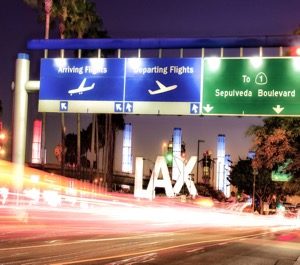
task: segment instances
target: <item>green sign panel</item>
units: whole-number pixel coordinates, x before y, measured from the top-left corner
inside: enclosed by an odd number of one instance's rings
[[[272,181],[276,181],[285,182],[289,181],[292,177],[291,175],[285,173],[275,172],[273,171],[271,176],[272,180]]]
[[[217,115],[260,116],[300,116],[300,57],[267,58],[259,57],[245,58],[204,58],[203,81],[203,90],[202,115]]]
[[[277,171],[272,171],[271,177],[273,182],[274,181],[286,182],[292,179],[292,175],[287,173],[286,174],[286,169],[288,165],[293,161],[289,159],[283,165],[278,167]]]

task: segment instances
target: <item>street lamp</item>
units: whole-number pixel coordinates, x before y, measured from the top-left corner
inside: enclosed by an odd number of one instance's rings
[[[198,172],[199,174],[199,161],[200,163],[199,155],[200,147],[200,143],[204,143],[206,141],[198,139],[197,150],[197,166],[196,170],[197,184],[199,183],[198,179],[199,180]]]

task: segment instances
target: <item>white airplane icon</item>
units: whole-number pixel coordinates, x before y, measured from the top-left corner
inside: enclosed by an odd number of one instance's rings
[[[177,85],[167,86],[163,85],[162,83],[157,80],[156,83],[159,87],[159,89],[152,91],[154,90],[148,90],[148,92],[152,95],[163,93],[173,90],[177,88]]]
[[[95,83],[94,83],[90,86],[85,86],[85,83],[87,78],[84,78],[79,87],[78,88],[69,90],[68,93],[72,96],[74,94],[80,94],[78,95],[84,94],[82,93],[93,89],[95,85]]]

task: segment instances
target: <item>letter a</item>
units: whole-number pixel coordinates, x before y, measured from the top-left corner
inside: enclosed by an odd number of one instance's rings
[[[174,193],[167,165],[164,157],[162,156],[158,156],[155,163],[154,169],[152,173],[151,178],[148,185],[147,190],[150,195],[151,192],[152,196],[150,197],[154,198],[155,196],[155,187],[160,187],[165,188],[165,190],[167,197],[174,197]],[[162,179],[159,179],[159,174],[161,170],[162,175]]]

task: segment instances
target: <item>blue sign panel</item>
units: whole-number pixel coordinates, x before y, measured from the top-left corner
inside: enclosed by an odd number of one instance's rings
[[[124,60],[120,59],[88,58],[90,59],[73,59],[57,58],[55,59],[42,59],[41,64],[40,91],[39,100],[53,100],[92,101],[123,101],[124,81]]]
[[[117,59],[93,58],[75,59],[58,58],[54,59],[42,59],[41,64],[41,70],[39,104],[39,111],[50,112],[101,113],[151,114],[186,115],[200,115],[199,109],[201,97],[201,58],[129,58]]]
[[[128,58],[126,61],[126,87],[125,100],[128,101],[159,102],[200,102],[201,58],[165,58],[161,59],[157,58]]]

